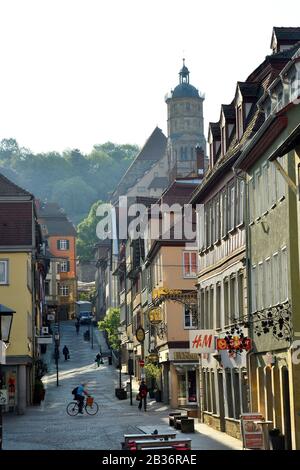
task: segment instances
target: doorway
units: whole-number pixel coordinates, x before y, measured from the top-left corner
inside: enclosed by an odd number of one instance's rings
[[[282,382],[283,404],[283,413],[285,441],[286,450],[292,450],[291,427],[290,404],[290,400],[289,377],[289,373],[288,369],[285,365],[282,369]]]
[[[225,423],[225,417],[224,398],[224,392],[223,375],[222,371],[218,371],[217,373],[218,381],[218,386],[219,404],[220,424],[220,431],[225,432],[226,428]]]

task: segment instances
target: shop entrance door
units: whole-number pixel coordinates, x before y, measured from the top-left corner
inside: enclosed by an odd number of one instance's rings
[[[290,405],[289,375],[288,368],[283,366],[282,371],[282,377],[283,399],[283,414],[285,431],[284,432],[285,436],[286,450],[292,450],[291,431]]]
[[[193,404],[197,403],[197,396],[196,377],[196,371],[194,370],[189,370],[187,379],[188,379],[187,383],[188,387],[188,402],[189,404]]]
[[[218,385],[219,403],[220,423],[220,431],[225,432],[226,428],[225,423],[225,417],[224,398],[224,390],[223,379],[223,375],[222,371],[218,371],[217,373],[218,381]]]

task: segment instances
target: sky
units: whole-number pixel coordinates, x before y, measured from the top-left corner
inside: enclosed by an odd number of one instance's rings
[[[237,81],[243,81],[270,52],[270,43],[273,26],[300,26],[300,0],[208,0],[0,0],[0,40],[1,62],[0,85],[0,139],[14,137],[19,144],[36,152],[61,151],[67,148],[76,148],[89,153],[94,145],[110,141],[120,144],[130,143],[142,146],[157,125],[166,133],[167,108],[164,99],[165,94],[177,85],[183,56],[190,71],[190,83],[205,94],[204,111],[206,135],[209,121],[218,121],[221,103],[229,103],[233,98]]]

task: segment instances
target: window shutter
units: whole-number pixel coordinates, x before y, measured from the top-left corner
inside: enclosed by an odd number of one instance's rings
[[[57,249],[60,250],[60,240],[57,240]]]
[[[190,274],[190,264],[189,253],[184,253],[184,274],[185,276]]]
[[[68,251],[70,247],[70,243],[69,240],[66,240],[66,245]]]
[[[67,272],[70,272],[70,261],[67,261]]]

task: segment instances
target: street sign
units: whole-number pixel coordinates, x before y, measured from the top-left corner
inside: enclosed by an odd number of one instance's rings
[[[8,397],[7,390],[5,389],[0,389],[0,405],[6,405],[8,402]]]
[[[139,363],[140,367],[144,367],[145,362],[143,361],[145,360],[140,360]]]
[[[53,339],[52,336],[48,335],[50,336],[43,336],[37,337],[37,343],[40,344],[52,344]]]
[[[253,413],[246,413],[241,415],[241,426],[243,441],[243,448],[250,449],[265,449],[264,440],[264,435],[262,425],[260,424],[264,417],[259,413]]]

